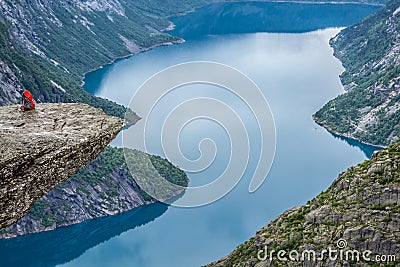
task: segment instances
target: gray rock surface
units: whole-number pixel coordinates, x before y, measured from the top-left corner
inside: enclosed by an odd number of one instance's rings
[[[39,104],[35,110],[24,112],[18,111],[19,105],[0,106],[0,228],[4,228],[10,225],[26,214],[35,201],[53,188],[61,183],[95,158],[123,127],[124,123],[121,119],[106,115],[100,110],[84,104],[69,104]]]

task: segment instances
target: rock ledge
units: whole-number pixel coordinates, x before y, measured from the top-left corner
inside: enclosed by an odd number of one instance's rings
[[[19,105],[13,105],[0,107],[0,229],[7,227],[25,215],[36,200],[61,183],[95,158],[123,127],[124,120],[106,115],[100,110],[84,104],[51,103],[38,104],[36,110],[25,112],[18,111]]]

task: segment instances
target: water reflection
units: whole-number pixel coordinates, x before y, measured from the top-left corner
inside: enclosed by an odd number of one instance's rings
[[[379,147],[364,144],[354,139],[349,138],[335,134],[331,133],[331,135],[338,139],[345,141],[348,144],[352,147],[356,147],[360,149],[365,155],[367,158],[371,158],[374,152],[383,148]]]
[[[206,6],[187,16],[176,17],[171,20],[178,26],[171,33],[188,39],[199,38],[208,34],[212,34],[268,32],[291,33],[302,33],[330,27],[342,27],[352,25],[378,8],[379,6],[360,4],[348,4],[344,5],[338,4],[310,4],[283,2],[241,2],[237,3],[219,3]]]
[[[98,218],[92,220],[88,220],[82,223],[66,227],[59,228],[53,231],[23,236],[7,240],[0,240],[0,266],[25,266],[40,267],[53,266],[68,262],[78,257],[91,248],[125,232],[153,221],[167,211],[168,206],[161,203],[156,203],[151,205],[137,208],[133,210],[113,216]]]

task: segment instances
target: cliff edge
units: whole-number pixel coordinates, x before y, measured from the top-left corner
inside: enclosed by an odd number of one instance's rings
[[[108,116],[100,110],[85,104],[48,103],[37,105],[36,110],[25,112],[18,111],[19,105],[13,105],[0,107],[0,230],[12,224],[25,215],[36,200],[64,181],[95,158],[116,135],[124,125],[124,120],[114,117]]]

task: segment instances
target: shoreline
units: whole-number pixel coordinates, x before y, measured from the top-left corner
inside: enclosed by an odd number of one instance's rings
[[[337,4],[355,4],[364,5],[379,6],[383,7],[386,5],[384,4],[370,2],[366,2],[348,1],[316,1],[298,0],[300,1],[292,0],[247,0],[249,1],[243,0],[228,0],[226,1],[216,1],[208,4],[222,3],[226,3],[243,2],[243,3],[248,2],[260,2],[281,3],[288,3],[309,4]]]
[[[159,43],[157,43],[146,48],[141,48],[137,50],[139,51],[134,52],[130,52],[129,54],[121,56],[118,56],[112,59],[108,62],[103,64],[98,67],[93,68],[88,70],[82,74],[81,81],[81,86],[83,90],[89,93],[89,92],[84,89],[86,75],[90,73],[104,68],[115,63],[119,60],[127,59],[128,58],[136,55],[153,49],[158,47],[174,45],[175,44],[181,44],[186,42],[183,38],[177,37],[179,40],[167,42]]]
[[[82,75],[81,82],[82,89],[86,91],[84,87],[85,83],[85,78],[87,74],[96,71],[113,64],[120,60],[126,59],[143,52],[145,52],[158,47],[184,43],[186,41],[182,38],[178,37],[179,39],[175,41],[159,43],[150,46],[146,48],[141,48],[136,51],[123,56],[119,56],[114,58],[109,62],[87,71]],[[366,145],[371,146],[382,148],[388,148],[384,146],[377,145],[362,141],[352,136],[347,134],[343,134],[335,131],[328,125],[319,120],[313,115],[312,117],[315,122],[329,132],[333,134],[354,140]],[[242,1],[228,1],[232,2],[284,2],[304,4],[349,4],[372,5],[367,3],[347,2],[318,2],[296,1]],[[51,227],[42,231],[35,232],[19,235],[4,237],[0,237],[0,239],[6,239],[33,234],[51,231],[59,228],[79,224],[88,220],[82,220],[69,224],[65,225],[61,225],[53,228]],[[128,209],[120,213],[110,215],[102,216],[91,218],[92,219],[103,217],[108,217],[135,209],[141,207],[148,206],[157,202],[158,201],[148,201],[141,205],[137,206],[132,209]],[[181,15],[184,15],[195,11],[196,9],[193,10]],[[208,5],[216,3],[216,2],[208,4]],[[183,192],[180,192],[176,195],[178,195]],[[167,31],[168,27],[164,30]],[[376,6],[380,6],[378,3]]]
[[[0,233],[0,240],[7,240],[24,236],[38,234],[53,231],[57,229],[71,226],[75,225],[80,224],[87,221],[92,220],[99,218],[102,218],[114,216],[120,214],[131,211],[140,207],[143,207],[158,203],[157,201],[146,201],[144,204],[136,206],[136,207],[112,214],[97,216],[85,219],[79,219],[70,223],[68,223],[57,225],[53,225],[44,229],[45,230],[39,230],[20,234],[16,234],[7,232],[3,233]],[[9,228],[5,228],[1,230],[6,230]]]
[[[165,28],[160,30],[160,32],[168,32],[174,30],[176,25],[169,19],[176,17],[184,16],[190,13],[194,12],[199,9],[211,5],[221,3],[241,3],[239,2],[247,3],[255,2],[274,3],[285,3],[308,4],[312,4],[316,5],[321,4],[325,4],[340,5],[349,4],[366,5],[383,7],[386,5],[384,4],[366,2],[346,1],[318,1],[312,2],[314,1],[298,0],[300,1],[292,0],[294,1],[288,0],[230,0],[226,1],[220,0],[214,0],[206,4],[181,13],[175,15],[167,16],[166,18],[170,24]],[[130,52],[126,55],[118,56],[105,63],[84,72],[81,77],[81,88],[87,92],[84,88],[85,82],[85,76],[89,73],[99,70],[107,66],[114,64],[116,61],[126,59],[130,57],[153,49],[159,47],[185,43],[187,41],[181,37],[172,35],[170,36],[178,38],[178,40],[174,41],[159,43],[154,44],[149,47],[145,48],[140,48],[135,52]]]
[[[190,13],[194,12],[199,9],[210,5],[222,3],[252,3],[260,2],[267,3],[290,3],[312,5],[324,4],[339,5],[348,5],[352,4],[357,5],[364,5],[384,7],[385,4],[367,2],[347,1],[316,1],[298,0],[300,1],[292,0],[294,1],[288,0],[229,0],[225,1],[221,0],[215,0],[206,4],[178,14],[166,17],[169,23],[169,24],[166,28],[159,30],[162,32],[168,32],[174,30],[176,26],[170,19],[176,17],[184,16]],[[85,81],[86,74],[96,71],[113,64],[117,62],[118,60],[122,60],[153,49],[159,47],[185,43],[186,40],[178,36],[172,35],[170,36],[178,38],[178,40],[168,42],[158,43],[146,48],[139,48],[138,51],[129,53],[129,54],[123,56],[119,56],[100,66],[96,68],[91,69],[85,72],[82,76],[81,83],[82,89],[88,92],[84,89]],[[382,149],[389,147],[363,141],[349,134],[340,133],[334,130],[328,125],[318,120],[313,114],[312,117],[313,121],[325,129],[331,134],[350,139],[358,142],[362,144]],[[337,56],[335,51],[333,47],[329,44],[333,51],[333,55],[340,61],[343,66],[341,59]],[[344,87],[344,94],[348,91]],[[345,28],[344,26],[341,30]]]
[[[371,146],[372,147],[376,147],[382,149],[388,148],[390,146],[385,146],[371,143],[363,141],[349,134],[340,133],[332,129],[330,126],[323,122],[318,120],[313,114],[312,117],[312,118],[316,124],[317,123],[320,126],[327,130],[330,133],[335,135],[353,140],[365,145]]]
[[[80,219],[67,223],[57,225],[53,225],[46,228],[42,230],[40,230],[29,232],[18,234],[7,232],[8,228],[4,228],[5,232],[1,233],[0,231],[0,240],[6,240],[20,237],[30,235],[38,234],[53,231],[60,228],[63,228],[83,223],[87,221],[94,220],[98,218],[103,218],[110,217],[128,212],[136,209],[142,207],[148,207],[154,204],[159,203],[164,204],[168,201],[180,198],[185,191],[186,187],[175,192],[171,198],[158,200],[156,199],[148,200],[143,203],[132,208],[128,208],[116,213],[90,217],[91,218]]]

